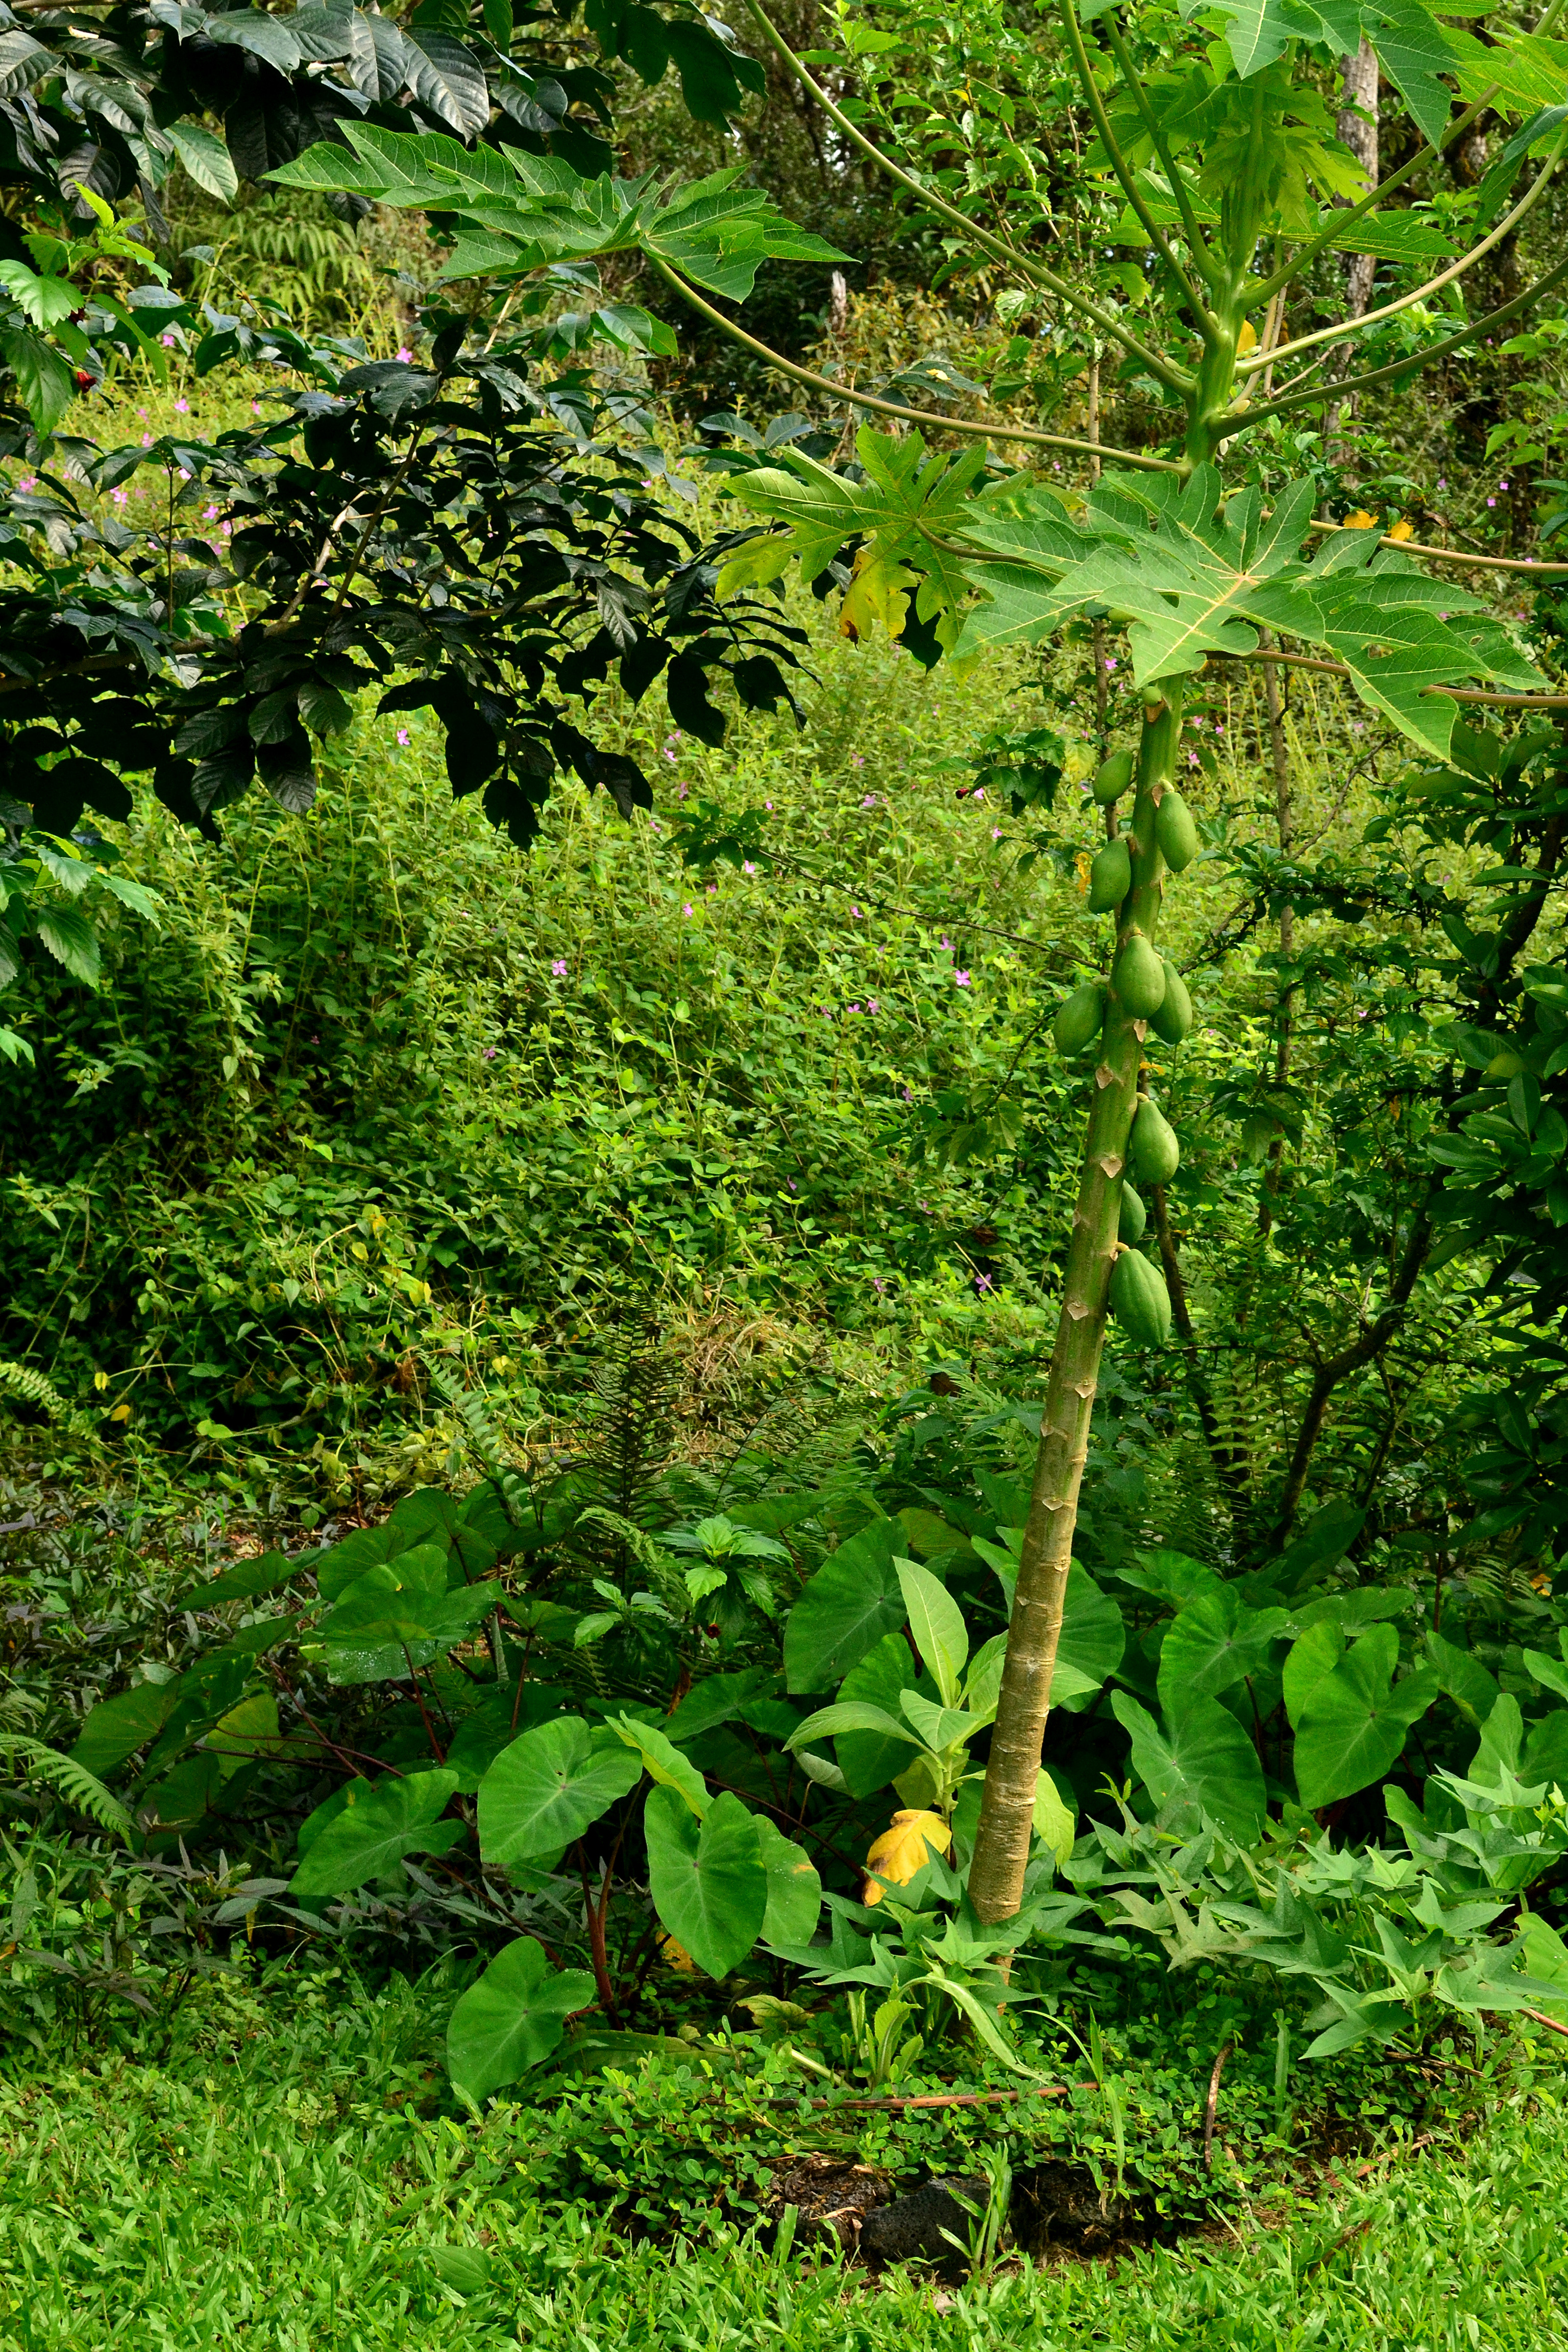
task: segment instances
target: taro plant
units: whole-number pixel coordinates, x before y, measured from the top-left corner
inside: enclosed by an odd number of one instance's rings
[[[525,284],[552,264],[636,250],[691,308],[782,369],[907,428],[859,432],[854,469],[837,470],[789,447],[733,475],[734,494],[771,528],[733,553],[719,577],[720,597],[775,581],[794,562],[816,582],[847,556],[845,625],[861,635],[879,623],[929,661],[1043,644],[1081,623],[1124,635],[1143,715],[1137,741],[1115,748],[1096,779],[1107,838],[1095,857],[1090,902],[1110,919],[1104,975],[1063,1010],[1062,1045],[1085,1060],[1090,1106],[1038,1454],[968,1886],[980,1918],[1005,1919],[1022,1901],[1093,1402],[1110,1313],[1139,1346],[1162,1342],[1172,1313],[1163,1272],[1140,1252],[1141,1188],[1170,1179],[1181,1145],[1159,1106],[1155,1052],[1178,1046],[1191,1018],[1184,984],[1157,947],[1163,893],[1201,847],[1175,780],[1184,698],[1211,664],[1302,664],[1338,678],[1430,759],[1446,761],[1464,706],[1542,709],[1554,700],[1510,628],[1440,570],[1464,555],[1319,521],[1315,482],[1285,478],[1295,425],[1504,331],[1568,276],[1566,260],[1489,312],[1464,315],[1465,282],[1543,203],[1568,141],[1563,46],[1551,37],[1562,0],[1527,34],[1500,17],[1484,42],[1428,8],[1221,0],[1213,8],[1077,8],[1064,0],[1054,25],[1088,134],[1074,199],[1095,233],[1143,252],[1153,281],[1147,314],[1094,292],[1041,257],[1038,204],[963,205],[870,139],[753,5],[757,31],[847,140],[963,247],[1011,281],[1010,310],[1090,329],[1161,406],[1165,446],[1126,449],[997,421],[957,425],[974,445],[957,458],[933,452],[921,431],[945,419],[817,377],[757,345],[719,307],[749,289],[757,259],[791,251],[788,226],[731,172],[679,194],[576,174],[567,163],[345,125],[350,148],[317,146],[273,176],[288,184],[437,211],[455,237],[446,276]],[[1412,122],[1414,152],[1375,187],[1335,136],[1322,84],[1365,37]],[[1329,254],[1371,255],[1391,268],[1397,289],[1355,317],[1300,328],[1316,265]],[[1487,114],[1510,129],[1471,205],[1412,205],[1411,186]],[[985,441],[1087,457],[1094,473],[1079,491],[988,468]],[[968,1738],[931,1716],[921,1768],[945,1794],[962,1780]],[[975,71],[1017,36],[982,11],[973,28]],[[1325,372],[1325,363],[1370,341],[1374,365]],[[948,124],[952,152],[965,152],[970,115]]]

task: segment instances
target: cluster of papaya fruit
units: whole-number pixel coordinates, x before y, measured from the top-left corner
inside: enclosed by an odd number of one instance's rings
[[[1087,982],[1066,998],[1053,1028],[1058,1047],[1070,1058],[1088,1051],[1100,1034],[1111,1001],[1169,1046],[1182,1044],[1192,1027],[1193,1009],[1187,986],[1169,959],[1159,954],[1141,927],[1131,923],[1122,929],[1108,982]],[[1164,1276],[1140,1247],[1147,1227],[1147,1210],[1131,1180],[1124,1175],[1121,1190],[1116,1255],[1109,1290],[1111,1310],[1137,1345],[1163,1346],[1169,1337],[1173,1311]],[[1174,1174],[1180,1157],[1177,1137],[1153,1100],[1140,1087],[1126,1158],[1131,1179],[1151,1186],[1164,1184]],[[1178,874],[1190,865],[1202,845],[1193,814],[1174,785],[1165,783],[1153,814],[1154,839],[1166,866]],[[1091,862],[1088,901],[1090,911],[1117,913],[1133,886],[1132,839],[1120,833],[1109,839]],[[1110,808],[1135,782],[1133,752],[1122,749],[1103,761],[1091,786],[1094,802]]]

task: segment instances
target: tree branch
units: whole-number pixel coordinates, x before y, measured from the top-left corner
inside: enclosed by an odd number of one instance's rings
[[[1188,384],[1184,374],[1159,358],[1114,317],[1056,273],[1019,253],[1007,240],[984,228],[900,167],[874,144],[827,95],[770,22],[757,0],[749,0],[751,10],[765,39],[841,131],[870,162],[990,253],[1089,317],[1176,394],[1184,394]]]
[[[1125,195],[1162,262],[1192,310],[1205,342],[1213,347],[1218,342],[1218,327],[1146,205],[1111,130],[1109,115],[1100,93],[1077,16],[1076,0],[1062,0],[1058,11],[1092,120]],[[1123,72],[1142,110],[1147,104],[1138,89],[1136,73],[1127,59]],[[1126,56],[1122,48],[1119,62]]]
[[[1173,461],[1141,453],[1116,450],[1106,452],[1098,444],[1025,427],[952,418],[858,392],[826,375],[792,362],[744,331],[707,300],[658,255],[645,256],[652,267],[686,301],[729,337],[790,378],[854,405],[936,430],[1000,440],[1013,440],[1093,457],[1108,454],[1138,468],[1173,472],[1181,470]]]
[[[1226,418],[1227,436],[1233,439],[1270,418],[1362,391],[1412,375],[1451,355],[1486,332],[1510,322],[1568,278],[1568,258],[1563,259],[1543,277],[1508,303],[1427,350],[1331,385],[1286,389],[1278,397],[1258,408],[1237,412],[1234,425]]]

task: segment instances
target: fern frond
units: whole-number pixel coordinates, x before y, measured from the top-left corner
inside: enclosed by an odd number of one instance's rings
[[[67,1412],[66,1402],[46,1376],[34,1368],[11,1360],[0,1360],[0,1392],[7,1392],[47,1413],[52,1420]]]
[[[529,1505],[528,1488],[518,1474],[506,1463],[500,1435],[481,1393],[463,1387],[447,1365],[426,1356],[424,1360],[432,1383],[464,1423],[473,1451],[499,1493],[508,1516],[514,1526],[521,1526]]]
[[[33,1776],[58,1789],[69,1803],[130,1843],[134,1834],[134,1824],[128,1811],[96,1776],[68,1756],[35,1739],[18,1734],[0,1733],[0,1756],[15,1756],[29,1766]]]

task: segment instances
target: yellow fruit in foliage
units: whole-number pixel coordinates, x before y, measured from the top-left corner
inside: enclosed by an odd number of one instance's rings
[[[929,1811],[901,1811],[895,1813],[889,1828],[873,1843],[867,1858],[867,1870],[895,1885],[908,1885],[927,1864],[932,1852],[945,1855],[951,1845],[951,1829],[939,1814]],[[870,1878],[862,1889],[862,1899],[868,1906],[881,1901],[885,1888]]]

